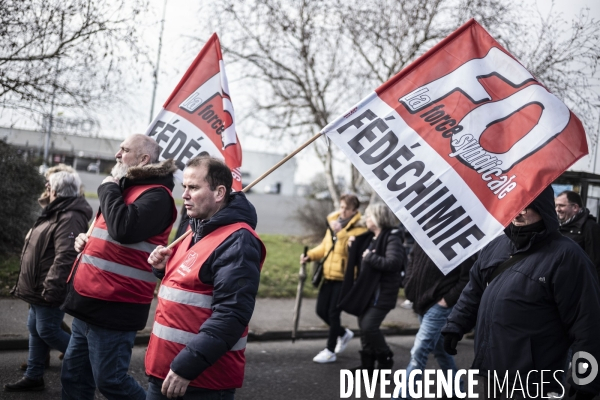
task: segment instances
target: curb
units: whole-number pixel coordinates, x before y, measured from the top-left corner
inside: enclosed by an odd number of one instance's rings
[[[255,342],[285,341],[292,340],[291,331],[277,331],[255,332],[250,331],[248,334],[248,342]],[[29,342],[27,337],[0,339],[0,351],[28,350],[29,346]],[[306,340],[315,339],[326,339],[328,336],[328,330],[319,329],[317,330],[303,330],[296,333],[296,340],[304,339]],[[416,335],[418,328],[410,328],[393,327],[381,329],[382,333],[387,336],[399,336]],[[136,337],[134,341],[134,345],[147,345],[150,338],[150,332],[140,332]],[[360,337],[360,331],[354,331],[356,337]]]

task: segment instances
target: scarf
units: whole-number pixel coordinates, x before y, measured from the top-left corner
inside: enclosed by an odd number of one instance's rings
[[[196,218],[190,218],[189,222],[192,233],[193,231],[192,245],[196,244],[202,237],[202,234],[204,225],[202,222],[205,220],[201,220]]]
[[[564,221],[565,222],[560,222],[560,219],[559,222],[560,226],[566,225],[570,223],[576,219],[583,211],[585,209],[581,208],[577,213],[570,218]]]
[[[545,222],[541,220],[532,224],[523,226],[515,226],[512,222],[504,229],[505,233],[516,247],[517,250],[524,248],[532,240],[534,236],[546,230]]]

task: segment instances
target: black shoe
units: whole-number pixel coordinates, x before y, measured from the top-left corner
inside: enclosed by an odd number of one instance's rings
[[[355,371],[358,370],[367,370],[369,374],[373,374],[372,373],[375,367],[375,363],[376,359],[375,354],[369,351],[361,350],[360,352],[359,350],[361,361],[361,365],[358,366],[352,369]]]
[[[39,391],[44,390],[45,386],[43,378],[35,379],[31,379],[25,376],[18,381],[14,383],[4,384],[4,391],[9,392],[18,392],[35,391]]]
[[[377,355],[378,369],[392,369],[394,364],[393,355],[394,355],[392,351],[388,350],[388,351],[382,353],[378,353]]]
[[[50,352],[48,352],[45,362],[44,367],[46,369],[50,367]],[[19,370],[26,371],[28,366],[27,362],[20,364]],[[62,359],[59,354],[59,357],[62,361]],[[63,354],[62,352],[61,354]]]

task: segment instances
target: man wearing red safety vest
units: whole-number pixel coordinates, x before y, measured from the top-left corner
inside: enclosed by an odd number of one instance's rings
[[[153,329],[145,360],[146,372],[149,376],[148,400],[183,397],[185,393],[185,399],[233,399],[235,390],[242,386],[245,362],[244,354],[250,319],[254,309],[261,269],[266,253],[264,246],[254,230],[257,220],[255,209],[242,192],[231,193],[232,177],[230,170],[222,161],[204,156],[189,160],[183,174],[184,205],[190,218],[191,233],[174,250],[158,246],[148,259],[158,277],[162,279]]]
[[[156,281],[146,257],[159,245],[165,245],[177,214],[171,192],[174,186],[173,173],[177,168],[171,160],[157,164],[160,148],[154,140],[144,135],[138,134],[125,139],[116,155],[117,163],[110,174],[98,188],[100,208],[90,235],[83,233],[75,239],[75,249],[80,253],[69,278],[69,292],[62,308],[74,317],[70,342],[64,357],[61,378],[63,388],[62,399],[94,399],[96,387],[108,399],[126,399],[141,400],[146,398],[145,390],[127,373],[136,332],[146,326]]]

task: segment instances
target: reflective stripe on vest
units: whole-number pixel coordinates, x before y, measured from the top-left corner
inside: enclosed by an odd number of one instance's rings
[[[158,246],[151,243],[145,242],[141,242],[133,244],[124,244],[120,243],[112,238],[109,234],[107,230],[101,228],[95,227],[91,233],[91,237],[97,238],[129,249],[137,250],[145,252],[149,254]]]
[[[151,304],[157,280],[147,260],[150,253],[159,245],[166,245],[172,225],[168,227],[162,232],[141,242],[130,244],[122,244],[110,236],[104,215],[98,214],[92,232],[84,249],[76,264],[77,268],[72,276],[74,288],[79,295],[105,301],[142,304]],[[156,188],[163,188],[171,193],[169,189],[161,185],[139,185],[123,190],[123,200],[126,205],[134,203],[144,192]],[[172,212],[172,224],[177,217],[177,211],[171,196]]]
[[[181,290],[173,287],[168,287],[162,284],[159,291],[159,297],[176,303],[185,304],[201,308],[205,308],[210,309],[212,304],[213,297],[208,295]]]
[[[187,345],[197,334],[165,326],[155,321],[153,326],[152,333],[159,338],[165,340],[183,345]],[[245,349],[247,341],[247,336],[242,336],[238,341],[229,351],[237,351]]]
[[[102,270],[123,276],[151,283],[156,283],[157,279],[153,273],[141,270],[128,266],[109,261],[85,254],[81,255],[81,263],[85,263]]]
[[[202,325],[211,317],[214,287],[201,282],[199,278],[200,270],[213,252],[226,239],[239,229],[246,229],[260,240],[256,234],[247,224],[238,223],[221,227],[202,238],[199,242],[192,246],[192,234],[180,243],[168,261],[160,290],[153,328],[145,360],[146,374],[165,380],[172,361],[201,330]],[[247,340],[248,328],[247,326],[241,337],[234,346],[195,379],[190,382],[190,386],[199,387],[214,390],[220,390],[242,387],[245,362],[244,352]],[[261,268],[266,253],[264,246],[260,241],[262,249]]]

